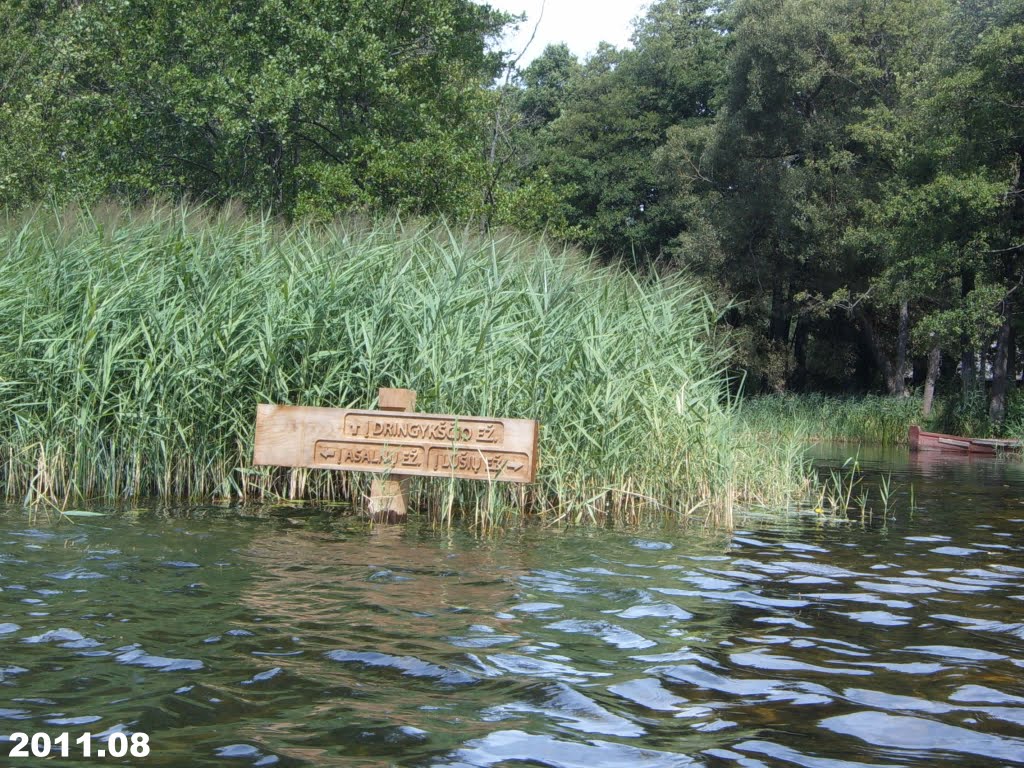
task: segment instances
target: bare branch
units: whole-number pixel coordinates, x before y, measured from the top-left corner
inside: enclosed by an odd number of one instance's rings
[[[542,0],[540,11],[531,33],[530,37],[523,48],[515,59],[509,65],[509,72],[516,67],[529,48],[532,44],[535,38],[541,22],[543,18],[546,2]],[[508,81],[506,78],[506,85]]]
[[[1019,250],[1024,250],[1024,243],[1020,243],[1006,248],[998,249],[994,249],[985,251],[985,253],[990,254],[997,254],[1008,253]]]

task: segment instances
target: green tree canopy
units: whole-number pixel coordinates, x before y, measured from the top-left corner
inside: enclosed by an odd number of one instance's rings
[[[480,173],[484,86],[492,80],[500,58],[485,48],[506,18],[469,0],[348,0],[342,3],[319,0],[214,0],[198,4],[181,0],[95,1],[76,4],[4,1],[7,22],[34,53],[31,70],[39,86],[22,88],[22,102],[7,107],[7,132],[20,141],[38,131],[32,117],[45,104],[47,128],[46,156],[33,160],[60,181],[54,188],[86,196],[114,194],[134,199],[154,195],[241,200],[289,214],[330,212],[361,205],[459,213],[472,205]],[[16,42],[8,39],[0,56],[11,57]],[[22,194],[10,181],[8,196]]]

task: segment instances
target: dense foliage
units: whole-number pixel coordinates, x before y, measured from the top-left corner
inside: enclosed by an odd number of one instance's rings
[[[664,269],[685,267],[734,306],[724,316],[734,332],[735,364],[747,372],[747,389],[905,393],[909,384],[924,386],[926,403],[942,387],[964,402],[976,400],[988,378],[991,418],[1002,421],[1017,361],[1015,336],[1021,321],[1016,294],[1024,277],[1024,2],[927,0],[662,0],[637,24],[633,50],[603,50],[581,65],[552,47],[524,72],[522,131],[530,137],[523,172],[526,185],[548,184],[562,207],[552,209],[548,225],[607,254]]]
[[[467,0],[275,1],[94,0],[70,3],[49,0],[0,0],[0,168],[0,205],[50,190],[74,197],[114,194],[134,199],[155,195],[239,200],[290,214],[319,214],[360,206],[471,214],[474,185],[480,182],[483,166],[479,151],[488,84],[497,72],[498,57],[485,48],[505,18]]]
[[[350,211],[440,214],[480,228],[505,224],[577,242],[639,271],[686,269],[719,299],[748,391],[903,392],[923,386],[925,407],[942,388],[968,404],[985,398],[991,419],[1002,422],[1018,363],[1019,289],[1024,282],[1024,0],[656,0],[636,25],[631,49],[604,46],[585,61],[554,45],[524,68],[488,47],[508,18],[470,0],[215,0],[197,5],[176,0],[0,0],[0,207],[17,209],[39,200],[233,199],[292,218],[326,219]]]

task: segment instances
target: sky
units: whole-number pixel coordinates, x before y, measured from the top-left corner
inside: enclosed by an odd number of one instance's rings
[[[538,17],[542,18],[535,39],[521,61],[521,67],[541,54],[549,43],[566,42],[573,53],[582,58],[595,51],[600,40],[606,41],[620,48],[628,45],[632,29],[631,20],[642,13],[651,0],[485,0],[490,5],[504,11],[527,14],[527,20],[520,24],[520,29],[506,37],[502,47],[519,52],[528,40]]]

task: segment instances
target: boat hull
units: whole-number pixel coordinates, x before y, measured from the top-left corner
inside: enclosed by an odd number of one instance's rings
[[[910,427],[908,434],[909,445],[911,451],[940,451],[952,453],[963,453],[993,456],[1005,452],[1021,451],[1022,443],[1018,440],[973,438],[939,433],[926,432],[915,425]]]

